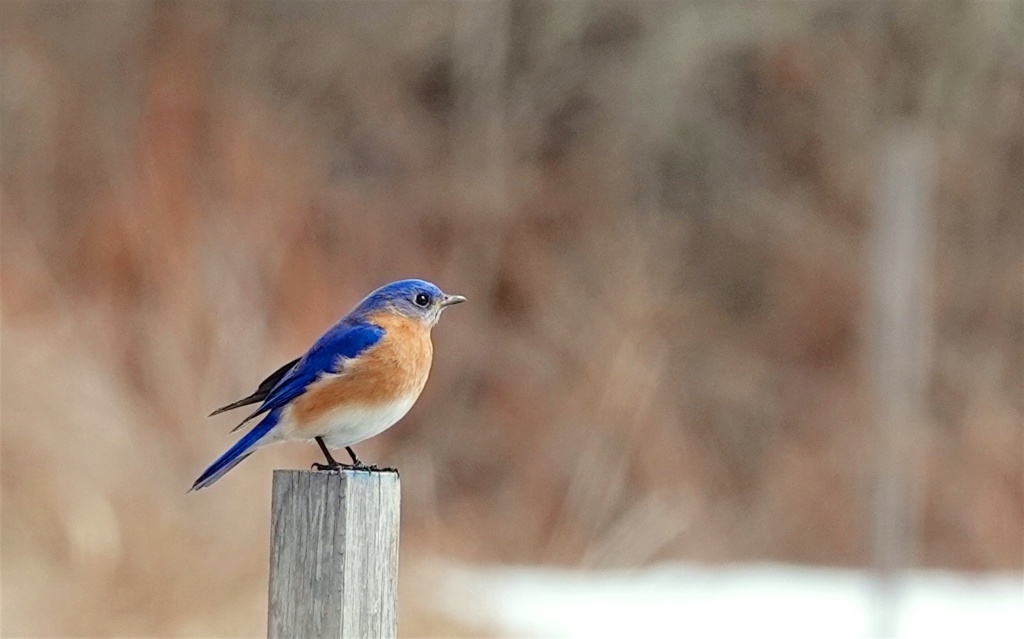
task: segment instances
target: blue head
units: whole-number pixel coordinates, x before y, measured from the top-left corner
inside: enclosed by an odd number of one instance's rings
[[[465,297],[458,295],[447,295],[432,283],[416,279],[410,279],[394,282],[377,289],[360,302],[352,312],[353,315],[364,316],[380,311],[390,311],[411,318],[420,320],[431,326],[436,324],[443,310],[448,306],[466,301]]]

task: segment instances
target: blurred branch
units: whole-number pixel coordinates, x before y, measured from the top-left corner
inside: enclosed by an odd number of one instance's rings
[[[504,213],[507,202],[506,174],[507,170],[506,71],[510,36],[510,4],[505,0],[490,2],[464,2],[459,5],[454,32],[453,71],[457,90],[455,142],[457,169],[463,179],[461,185],[469,194],[469,205],[487,214]]]
[[[925,391],[931,359],[931,219],[929,201],[933,188],[933,158],[935,151],[928,134],[919,129],[896,127],[884,137],[881,151],[879,185],[869,239],[869,268],[870,332],[868,338],[868,357],[875,399],[877,447],[873,528],[873,564],[879,581],[878,636],[888,636],[896,631],[898,577],[912,565],[920,506],[915,497],[921,484],[926,431],[922,426],[925,410]]]

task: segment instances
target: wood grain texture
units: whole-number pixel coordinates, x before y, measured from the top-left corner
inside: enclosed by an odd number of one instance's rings
[[[279,470],[274,472],[273,483],[268,630],[270,639],[299,637],[330,639],[364,637],[395,637],[399,531],[400,481],[396,472],[343,471],[338,472]]]

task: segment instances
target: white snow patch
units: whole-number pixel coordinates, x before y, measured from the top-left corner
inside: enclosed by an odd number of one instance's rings
[[[440,563],[430,565],[431,575],[440,575],[439,606],[457,619],[507,635],[538,637],[610,637],[665,636],[708,637],[762,636],[852,638],[887,636],[904,638],[969,637],[1024,637],[1024,576],[1010,573],[979,575],[933,571],[915,571],[901,578],[891,589],[883,590],[873,576],[863,571],[778,565],[740,565],[728,567],[702,567],[674,564],[644,570],[588,572],[540,568],[480,567]]]

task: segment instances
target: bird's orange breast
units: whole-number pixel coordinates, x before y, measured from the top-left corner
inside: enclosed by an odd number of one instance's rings
[[[367,319],[385,330],[385,334],[379,342],[355,358],[347,360],[339,374],[327,375],[311,384],[303,394],[292,402],[291,416],[297,425],[313,424],[327,413],[346,406],[359,407],[374,407],[419,395],[427,381],[432,359],[432,345],[429,328],[422,322],[386,312],[381,312]]]

